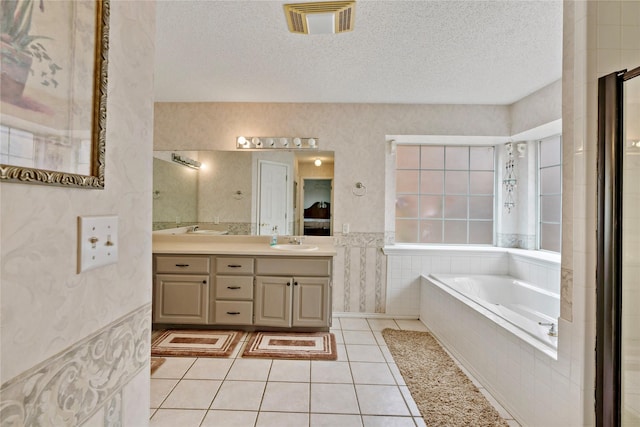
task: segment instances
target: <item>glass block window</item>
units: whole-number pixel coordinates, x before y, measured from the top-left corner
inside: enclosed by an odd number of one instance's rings
[[[447,146],[425,145],[398,145],[396,152],[396,242],[403,243],[489,244],[493,244],[494,198],[494,146]]]
[[[545,250],[560,252],[561,247],[562,191],[562,149],[561,136],[555,136],[539,141],[538,145],[539,153],[538,187],[539,199],[539,230],[538,234],[539,240],[539,248]]]

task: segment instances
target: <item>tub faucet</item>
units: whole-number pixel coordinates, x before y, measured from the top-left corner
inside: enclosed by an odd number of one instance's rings
[[[556,328],[556,324],[551,322],[538,322],[539,325],[544,326],[549,326],[548,335],[553,337],[557,337],[558,335]]]
[[[198,230],[199,228],[199,226],[197,225],[193,225],[195,226],[191,226],[189,231],[194,232]]]

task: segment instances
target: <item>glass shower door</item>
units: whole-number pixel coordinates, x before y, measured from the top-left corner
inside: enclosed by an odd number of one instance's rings
[[[622,224],[622,276],[621,347],[621,417],[623,426],[640,426],[640,75],[623,82],[623,109],[624,115],[622,128],[624,145],[623,155]]]

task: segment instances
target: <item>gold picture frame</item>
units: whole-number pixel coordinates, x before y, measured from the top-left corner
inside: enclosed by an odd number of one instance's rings
[[[1,0],[2,37],[1,42],[2,77],[0,93],[0,182],[39,184],[94,189],[103,189],[105,184],[105,166],[108,47],[110,6],[108,0],[47,1],[39,0]]]

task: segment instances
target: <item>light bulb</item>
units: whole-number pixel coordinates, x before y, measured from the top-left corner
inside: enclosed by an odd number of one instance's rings
[[[287,147],[289,143],[288,139],[286,138],[280,138],[280,143],[283,147]]]
[[[258,146],[260,144],[261,146],[261,142],[260,138],[256,137],[253,137],[252,140],[252,142],[254,146]]]
[[[308,144],[310,148],[315,148],[316,144],[316,140],[313,138],[309,138],[308,140]]]
[[[269,147],[273,147],[275,143],[275,142],[274,138],[267,138],[266,141],[266,145]]]
[[[247,146],[249,142],[248,142],[246,138],[242,136],[241,136],[237,138],[237,142],[240,146],[245,147]]]
[[[315,159],[314,163],[316,167],[317,165],[318,167],[321,166],[322,162],[320,159]]]
[[[301,139],[299,137],[295,137],[293,140],[294,144],[296,147],[300,147],[301,145]]]

